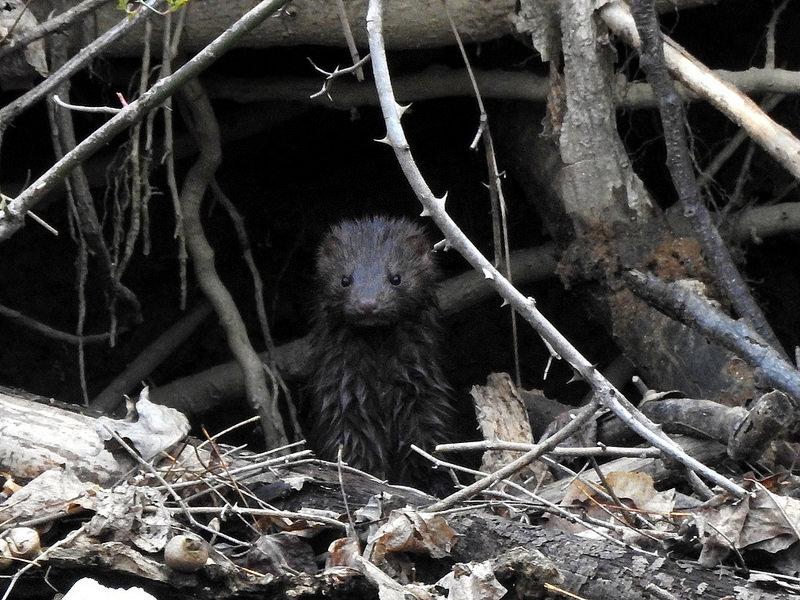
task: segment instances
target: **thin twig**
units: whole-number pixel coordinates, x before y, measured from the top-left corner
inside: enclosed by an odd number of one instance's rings
[[[635,457],[640,458],[649,457],[656,458],[662,453],[656,448],[651,447],[643,448],[634,448],[603,446],[595,447],[558,447],[553,449],[548,453],[557,456],[579,457],[596,456]],[[500,450],[525,452],[535,448],[535,444],[497,440],[488,440],[475,442],[465,442],[437,445],[435,449],[438,452],[457,452],[475,450]]]
[[[254,287],[254,296],[258,318],[262,335],[266,348],[266,363],[263,368],[273,383],[272,397],[278,398],[280,390],[283,394],[293,429],[297,438],[302,437],[302,432],[299,422],[295,405],[289,388],[282,376],[275,360],[275,346],[268,322],[264,300],[264,291],[263,282],[252,253],[251,246],[242,215],[221,188],[215,178],[211,186],[217,198],[227,210],[232,221],[239,241],[243,257],[250,272]]]
[[[480,125],[475,144],[480,137],[483,141],[488,174],[488,186],[492,208],[493,220],[493,228],[495,232],[495,253],[501,257],[501,261],[496,261],[497,268],[504,267],[506,278],[513,284],[509,261],[510,253],[506,205],[501,182],[501,175],[499,171],[488,117],[473,69],[467,53],[446,0],[442,0],[451,29],[453,33],[473,87],[480,114]],[[515,372],[515,382],[518,387],[522,386],[519,350],[519,340],[516,313],[512,307],[510,312],[512,333],[512,349]]]
[[[538,495],[512,480],[502,479],[498,481],[529,498],[535,503],[537,508],[557,515],[572,523],[581,525],[594,532],[601,537],[617,545],[630,548],[638,552],[644,551],[610,536],[599,528],[609,529],[621,534],[634,528],[623,522],[621,527],[586,515],[580,517],[568,511],[568,507],[562,507]],[[487,477],[488,473],[438,459],[416,446],[412,445],[412,449],[430,461],[437,466],[481,477]],[[510,501],[521,501],[518,497],[496,490],[487,489],[482,492],[486,495],[496,495]],[[449,512],[455,509],[446,509],[439,511],[435,511],[437,515]],[[530,505],[531,501],[524,504]]]
[[[326,76],[321,89],[308,97],[314,99],[319,97],[325,95],[332,100],[330,96],[330,87],[334,80],[345,75],[353,73],[357,75],[362,69],[363,65],[367,63],[370,59],[369,53],[349,67],[341,68],[337,65],[332,72],[327,71],[317,66],[314,62],[309,59],[310,63],[315,70]]]
[[[122,255],[116,263],[115,274],[116,279],[120,280],[125,272],[134,253],[135,245],[140,235],[145,198],[143,193],[144,187],[143,180],[150,175],[143,170],[140,151],[141,139],[141,122],[136,122],[129,132],[130,151],[126,159],[130,165],[129,196],[131,200],[129,205],[128,226]],[[150,74],[152,25],[148,19],[145,24],[140,74],[137,92],[137,97],[142,97],[146,92]],[[124,215],[120,215],[120,220],[123,221]]]
[[[81,237],[87,245],[90,252],[96,259],[96,264],[106,290],[109,294],[110,337],[109,343],[112,347],[115,343],[116,327],[116,300],[121,299],[132,309],[133,319],[137,323],[142,320],[141,307],[135,295],[115,275],[111,257],[96,210],[89,182],[82,165],[76,168],[65,181],[68,194],[74,194],[77,223]],[[51,101],[48,108],[53,110],[51,118],[56,124],[60,147],[67,152],[73,151],[77,143],[74,125],[71,113],[56,108]],[[66,45],[68,41],[67,37],[60,36],[53,40],[50,46],[52,67],[58,69],[67,63],[68,57]],[[51,100],[55,103],[56,93],[68,103],[70,99],[71,87],[70,80],[66,80],[55,89]],[[60,151],[56,158],[61,161],[64,154]]]
[[[515,473],[543,455],[563,440],[568,438],[593,417],[598,408],[597,401],[592,401],[577,412],[574,416],[573,420],[549,438],[521,456],[488,476],[472,484],[429,506],[426,510],[431,512],[449,508],[475,495],[491,486],[498,481]]]
[[[230,505],[221,507],[187,507],[186,512],[181,508],[165,508],[167,512],[173,513],[194,515],[201,514],[211,514],[220,515],[226,513],[241,515],[248,515],[300,520],[326,525],[337,529],[346,530],[347,524],[328,517],[300,512],[264,509],[248,508]]]
[[[774,69],[776,65],[775,56],[776,58],[775,48],[776,36],[775,34],[778,20],[788,4],[789,0],[783,0],[779,6],[775,8],[767,26],[766,37],[765,60],[765,68]]]
[[[745,131],[740,129],[714,158],[703,171],[698,176],[698,185],[705,186],[709,184],[720,169],[731,157],[743,142],[750,139],[749,134]],[[766,113],[770,111],[778,105],[786,96],[786,94],[770,94],[765,97],[760,106],[762,110]]]
[[[150,462],[146,461],[129,445],[125,441],[116,431],[103,424],[104,428],[125,451],[145,470],[155,477],[163,487],[163,488],[173,499],[177,503],[179,507],[176,511],[184,515],[192,526],[196,528],[224,538],[228,541],[238,545],[248,545],[243,542],[213,529],[197,521],[194,517],[191,509],[177,493],[171,484],[166,481],[160,473]]]
[[[360,57],[350,25],[345,5],[343,0],[336,0],[336,5],[341,24],[353,65],[358,65],[361,61]],[[358,66],[355,71],[356,77],[359,82],[364,82],[364,75],[362,67]]]
[[[87,344],[105,343],[110,337],[110,333],[93,334],[78,336],[74,334],[55,329],[4,305],[0,305],[0,315],[8,318],[22,326],[58,341],[76,345],[80,343]]]
[[[78,112],[97,113],[116,114],[122,110],[121,108],[108,107],[104,106],[87,106],[71,104],[62,100],[57,94],[53,94],[52,98],[55,103],[61,107]]]
[[[187,264],[188,256],[186,248],[182,211],[180,204],[175,167],[172,98],[167,98],[163,105],[164,132],[163,153],[161,162],[166,164],[166,173],[167,185],[172,203],[175,216],[175,225],[174,236],[178,242],[178,253],[180,292],[180,310],[185,310],[188,290],[187,277]],[[159,80],[169,77],[172,72],[172,62],[176,58],[189,4],[178,14],[178,19],[173,32],[172,27],[172,12],[166,16],[162,41],[162,60]]]
[[[228,476],[251,477],[274,468],[286,466],[287,461],[298,459],[304,459],[314,454],[309,450],[302,450],[287,455],[255,462],[228,470]],[[171,486],[174,490],[178,490],[196,485],[196,481],[185,481],[171,484]],[[209,477],[224,481],[219,476],[206,470]],[[289,448],[292,445],[285,445],[283,449]],[[167,489],[157,487],[154,489]]]
[[[135,16],[123,18],[119,23],[82,49],[55,72],[50,74],[44,81],[7,105],[0,110],[0,130],[4,130],[20,114],[29,108],[38,101],[50,94],[58,87],[103,52],[116,41],[135,27],[144,19],[148,19],[151,13],[145,10],[139,10]]]

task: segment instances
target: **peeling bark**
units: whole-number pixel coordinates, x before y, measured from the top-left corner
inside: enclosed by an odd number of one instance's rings
[[[563,75],[550,79],[560,83],[552,89],[548,123],[553,133],[549,140],[541,136],[541,114],[526,104],[498,105],[492,115],[502,159],[524,190],[529,201],[535,202],[556,244],[565,249],[558,272],[567,285],[585,288],[590,311],[606,326],[627,358],[636,365],[646,383],[654,389],[680,389],[689,396],[711,398],[736,406],[754,396],[754,374],[738,358],[634,298],[619,279],[620,270],[633,264],[652,269],[669,279],[690,279],[711,280],[695,241],[675,235],[634,172],[617,131],[614,105],[612,52],[589,4],[563,0],[558,9],[564,57]]]

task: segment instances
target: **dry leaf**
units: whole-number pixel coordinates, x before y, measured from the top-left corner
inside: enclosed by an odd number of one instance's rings
[[[328,548],[328,557],[326,561],[326,569],[333,567],[342,566],[357,568],[356,557],[360,556],[361,550],[357,539],[347,537],[343,537],[333,541]]]
[[[458,564],[454,565],[450,573],[438,581],[436,585],[449,589],[447,600],[498,600],[504,596],[508,590],[496,580],[490,561],[485,561],[480,563]]]
[[[160,551],[166,545],[172,524],[170,513],[164,507],[165,495],[152,488],[124,485],[120,485],[111,490],[99,490],[95,509],[95,515],[86,526],[87,536],[102,537],[116,541],[132,543],[142,550],[151,553]],[[156,508],[155,512],[145,511],[145,507]]]
[[[312,574],[317,572],[314,553],[310,545],[302,538],[290,533],[280,532],[276,534],[260,536],[247,552],[247,567],[258,572],[278,576],[287,574],[304,573]]]
[[[44,41],[40,39],[30,43],[24,48],[7,56],[0,60],[0,80],[5,90],[12,89],[29,88],[37,74],[43,77],[48,76],[48,68],[46,58]],[[29,3],[18,0],[5,0],[0,7],[0,39],[4,45],[12,44],[21,36],[38,26],[38,21],[26,5]]]
[[[628,506],[656,515],[662,514],[667,515],[673,510],[675,502],[675,489],[660,492],[655,489],[653,479],[645,473],[633,472],[610,472],[605,475],[607,481],[616,496]],[[590,497],[605,506],[609,502],[600,496],[605,489],[602,485],[595,487],[577,479],[569,487],[561,503],[566,506],[579,502],[586,502]]]
[[[739,499],[732,498],[726,495],[717,496],[692,512],[703,546],[700,561],[704,566],[713,566],[726,557],[733,547],[743,550],[751,550],[755,549],[776,553],[786,549],[797,541],[800,528],[800,500],[771,493],[762,487],[749,496]]]
[[[135,406],[135,410],[137,418],[135,422],[128,420],[116,420],[101,416],[97,419],[95,427],[100,438],[105,441],[114,439],[109,430],[115,432],[121,437],[130,441],[143,459],[149,460],[178,443],[188,434],[190,427],[185,415],[174,409],[149,402],[149,388],[145,387],[140,394]]]
[[[369,561],[379,566],[384,563],[388,554],[399,552],[426,554],[434,558],[442,558],[449,555],[456,535],[455,531],[449,526],[444,518],[438,515],[410,510],[398,510],[391,513],[386,523],[369,536],[365,553]]]

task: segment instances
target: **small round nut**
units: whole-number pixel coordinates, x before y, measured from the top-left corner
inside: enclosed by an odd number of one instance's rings
[[[181,535],[177,535],[168,541],[164,549],[164,558],[167,566],[177,571],[187,573],[195,572],[202,568],[206,563],[209,557],[209,553],[208,544],[202,539],[193,536]]]
[[[41,547],[39,535],[35,529],[26,527],[18,527],[7,530],[3,536],[12,557],[27,560],[35,559],[41,552]]]

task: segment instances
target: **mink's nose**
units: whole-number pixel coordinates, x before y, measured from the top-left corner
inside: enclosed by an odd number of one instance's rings
[[[357,306],[359,312],[365,315],[370,315],[376,312],[378,307],[378,303],[377,299],[373,298],[363,298],[358,301]]]

